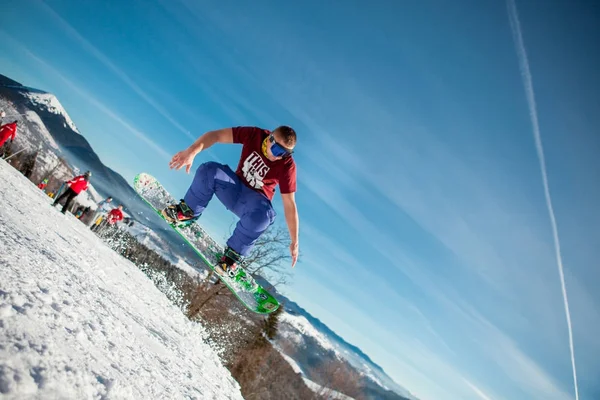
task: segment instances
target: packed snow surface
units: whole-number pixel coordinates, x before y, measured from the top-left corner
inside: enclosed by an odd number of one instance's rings
[[[63,215],[50,206],[51,199],[5,162],[0,159],[0,399],[242,399],[239,386],[211,348],[203,341],[205,333],[201,325],[189,321],[151,282],[137,267],[111,250],[83,224],[69,214]]]

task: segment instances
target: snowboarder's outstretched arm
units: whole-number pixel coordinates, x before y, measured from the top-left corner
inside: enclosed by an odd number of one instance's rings
[[[186,168],[186,173],[189,173],[195,157],[200,152],[209,148],[216,143],[233,143],[233,131],[231,127],[207,132],[198,138],[190,147],[175,154],[169,163],[169,168],[178,170],[185,166]]]
[[[299,249],[298,235],[299,229],[299,220],[295,198],[295,193],[282,193],[281,195],[283,200],[284,212],[286,221],[290,235],[291,242],[290,247],[290,252],[292,259],[292,269],[295,265],[298,257]]]

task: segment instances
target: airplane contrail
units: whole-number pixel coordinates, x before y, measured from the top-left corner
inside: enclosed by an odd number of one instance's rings
[[[540,164],[546,201],[552,227],[556,256],[559,272],[563,297],[568,330],[575,395],[576,400],[579,400],[576,367],[573,342],[572,326],[565,281],[558,231],[550,194],[546,167],[539,126],[535,96],[530,68],[517,11],[515,0],[507,0],[509,18],[518,59],[526,94],[537,152]]]

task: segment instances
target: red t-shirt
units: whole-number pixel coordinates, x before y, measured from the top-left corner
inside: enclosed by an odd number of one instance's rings
[[[279,184],[281,194],[293,193],[296,192],[296,164],[292,157],[287,157],[275,161],[271,161],[262,154],[262,144],[264,140],[270,133],[270,131],[255,127],[232,127],[233,135],[233,142],[243,144],[240,160],[237,168],[236,173],[245,184],[252,189],[267,196],[268,200],[272,200],[275,191],[275,187]]]

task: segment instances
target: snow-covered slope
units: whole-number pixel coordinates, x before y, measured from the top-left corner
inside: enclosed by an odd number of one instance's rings
[[[30,100],[34,104],[39,106],[43,106],[46,110],[50,112],[58,115],[62,115],[65,119],[67,125],[75,132],[80,133],[72,120],[62,105],[59,101],[54,95],[50,93],[29,91],[24,93],[24,96]]]
[[[0,160],[0,289],[0,399],[165,399],[169,398],[204,399],[242,399],[238,385],[210,347],[203,342],[204,330],[201,325],[189,321],[151,282],[138,268],[112,251],[85,226],[71,215],[63,215],[51,207],[49,198],[5,162]]]
[[[54,149],[58,150],[59,147],[54,139],[37,113],[31,110],[29,110],[23,114],[22,113],[22,118],[30,122],[41,135],[43,135],[44,140]],[[22,130],[22,123],[20,129]]]

